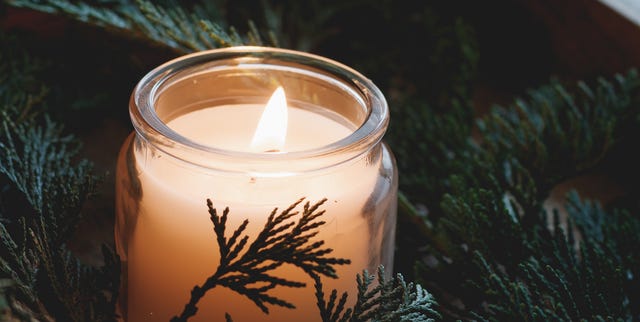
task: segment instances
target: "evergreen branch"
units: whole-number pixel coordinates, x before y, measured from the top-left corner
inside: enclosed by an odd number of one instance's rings
[[[444,296],[458,296],[467,308],[465,312],[450,306],[446,309],[465,318],[469,311],[486,313],[477,315],[486,318],[527,320],[531,312],[544,311],[545,305],[530,305],[523,301],[549,301],[560,304],[569,318],[586,317],[588,312],[600,317],[615,316],[626,310],[615,303],[627,303],[621,296],[620,290],[594,287],[584,289],[583,285],[598,285],[598,276],[609,276],[615,286],[618,282],[617,270],[633,272],[630,267],[621,265],[601,254],[616,254],[618,250],[595,239],[584,244],[580,253],[575,253],[576,238],[573,234],[559,235],[563,228],[556,216],[553,233],[549,232],[547,215],[542,210],[542,205],[552,187],[566,179],[579,175],[596,167],[610,166],[610,155],[631,142],[627,139],[637,133],[638,100],[640,91],[640,77],[633,69],[625,75],[618,75],[610,81],[601,79],[592,87],[579,82],[573,91],[556,82],[532,91],[528,100],[522,99],[507,108],[497,107],[480,121],[481,142],[457,149],[460,162],[447,162],[454,174],[443,180],[437,180],[437,190],[448,189],[440,198],[437,194],[426,197],[440,200],[440,208],[430,207],[430,220],[442,218],[432,224],[438,234],[428,235],[436,264],[421,266],[422,271],[437,280],[453,281],[463,279],[466,283],[448,283]],[[590,275],[584,258],[597,258],[599,274]],[[475,252],[482,255],[492,268],[488,269],[478,261],[470,262],[469,257]],[[543,276],[536,284],[538,294],[531,294],[532,282],[526,276]],[[587,233],[597,233],[602,230],[579,223]],[[599,298],[613,298],[620,302],[609,302]],[[561,296],[562,285],[567,286],[567,293]],[[533,260],[539,263],[539,268],[529,263]],[[588,293],[588,303],[580,302]],[[634,253],[625,246],[626,254]],[[634,178],[636,172],[626,173]],[[520,312],[520,305],[528,310]],[[510,312],[513,316],[501,316]]]
[[[320,277],[315,277],[315,285],[317,302],[323,322],[353,322],[376,321],[380,322],[403,321],[434,321],[441,316],[434,308],[437,304],[431,294],[418,285],[411,283],[407,284],[401,274],[397,274],[394,279],[386,280],[384,268],[380,265],[377,275],[378,279],[377,285],[373,286],[375,277],[364,270],[362,274],[357,276],[358,290],[357,300],[354,307],[344,310],[348,295],[344,292],[336,304],[337,291],[333,290],[328,300],[325,300]]]
[[[65,247],[52,244],[48,233],[50,228],[41,216],[39,220],[29,231],[37,257],[42,259],[40,267],[42,271],[39,278],[49,283],[38,286],[44,293],[52,292],[56,296],[49,305],[50,310],[57,320],[78,321],[116,321],[115,308],[119,285],[120,266],[119,261],[113,252],[104,246],[103,253],[105,260],[105,265],[100,268],[94,268],[80,262],[78,258]]]
[[[214,48],[241,45],[258,45],[264,43],[254,27],[245,36],[241,36],[232,28],[227,29],[220,13],[224,9],[210,5],[206,7],[197,5],[188,9],[171,0],[162,5],[158,5],[150,1],[142,0],[123,0],[106,3],[95,2],[91,3],[66,0],[7,0],[8,4],[16,7],[27,8],[51,14],[65,15],[75,20],[118,32],[127,36],[150,41],[157,45],[169,47],[180,54]]]
[[[571,241],[563,232],[560,226],[556,224],[554,234],[545,247],[551,247],[545,254],[553,254],[553,257],[539,259],[531,258],[520,265],[520,271],[512,275],[488,263],[479,252],[474,253],[479,264],[483,269],[486,294],[486,299],[490,304],[485,315],[475,315],[484,319],[499,321],[506,320],[518,320],[527,321],[534,320],[572,321],[596,318],[608,320],[620,320],[625,316],[629,316],[629,303],[625,296],[620,264],[610,253],[596,244],[580,243],[580,254],[581,260],[577,260],[577,255]]]
[[[82,163],[76,168],[71,166],[70,159],[75,151],[67,147],[70,137],[59,137],[59,128],[47,120],[45,128],[33,127],[26,129],[26,125],[16,125],[6,118],[2,123],[4,131],[0,143],[0,171],[16,188],[24,197],[35,213],[24,217],[20,217],[21,227],[13,230],[22,231],[17,236],[26,236],[20,245],[13,239],[6,226],[0,223],[2,233],[2,243],[0,253],[7,254],[12,263],[8,265],[6,260],[2,259],[0,273],[11,276],[15,283],[20,297],[27,299],[26,303],[33,312],[50,312],[61,319],[72,321],[84,321],[88,316],[97,321],[108,321],[113,319],[114,311],[108,312],[115,304],[115,298],[111,298],[111,306],[101,302],[103,288],[96,289],[98,275],[93,270],[83,266],[64,246],[81,217],[80,208],[95,188],[95,180],[88,173],[88,163]],[[48,300],[53,307],[57,307],[59,301],[66,309],[53,311],[44,309],[43,298],[34,290],[42,288],[52,287],[57,297]],[[108,290],[115,296],[118,284],[114,282]],[[96,302],[78,302],[78,300],[96,298]],[[4,203],[4,207],[11,207],[8,203]],[[109,275],[109,280],[113,279],[115,275]],[[95,287],[89,288],[89,284]]]
[[[336,305],[337,294],[337,290],[332,290],[329,300],[325,301],[320,276],[315,276],[314,279],[315,292],[317,303],[320,313],[323,322],[329,321],[334,322],[338,322],[349,321],[349,319],[352,315],[353,309],[349,308],[343,312],[349,294],[345,291],[341,296],[339,301]]]
[[[10,278],[13,284],[8,289],[11,314],[24,320],[63,321],[115,321],[115,299],[119,285],[119,263],[106,257],[106,265],[99,270],[84,265],[64,246],[82,216],[81,208],[96,190],[97,178],[90,173],[91,165],[86,160],[74,161],[80,146],[74,137],[63,134],[63,128],[53,121],[42,111],[29,111],[35,104],[44,106],[44,97],[40,96],[43,85],[33,80],[33,75],[26,74],[12,79],[4,79],[0,84],[0,180],[0,278]],[[0,61],[0,69],[16,68],[33,60],[23,58]],[[16,85],[26,81],[34,82],[33,86],[16,89]],[[20,50],[1,51],[10,57]],[[24,67],[24,73],[37,72],[34,68]],[[35,90],[38,95],[32,96],[28,90]],[[23,97],[37,97],[39,100],[27,99]]]
[[[485,290],[484,300],[488,303],[484,314],[475,313],[476,317],[485,320],[521,320],[525,321],[534,320],[573,321],[593,318],[617,321],[630,314],[631,307],[627,294],[634,294],[626,290],[625,283],[631,283],[630,288],[635,287],[633,279],[626,281],[623,273],[631,268],[614,256],[615,252],[608,243],[601,243],[588,240],[581,243],[576,242],[571,223],[567,228],[563,228],[557,212],[554,212],[553,230],[547,230],[546,217],[542,213],[539,226],[533,230],[529,245],[532,256],[525,259],[516,270],[507,270],[505,266],[490,262],[480,251],[475,252],[476,263],[482,270],[481,275],[482,282],[480,288]],[[573,211],[580,209],[588,215],[593,213],[588,204],[583,204],[574,199],[575,207]]]
[[[0,223],[0,232],[2,257],[0,257],[0,272],[2,276],[10,278],[12,282],[12,287],[17,295],[31,307],[35,307],[39,305],[38,301],[38,297],[35,290],[36,288],[37,278],[36,274],[40,261],[33,251],[25,249],[27,247],[18,245],[11,237],[7,228],[4,224]],[[23,241],[22,245],[26,244]],[[23,226],[24,233],[26,233]]]
[[[637,215],[637,208],[632,212],[627,208],[622,209],[613,207],[606,211],[596,202],[580,198],[577,192],[573,191],[568,194],[567,212],[580,231],[586,244],[598,246],[598,250],[608,256],[606,261],[597,263],[597,267],[604,265],[611,265],[612,261],[616,266],[617,273],[622,275],[615,280],[618,284],[614,284],[609,281],[605,282],[610,276],[599,275],[596,271],[593,279],[609,285],[614,288],[621,288],[625,297],[620,299],[624,310],[630,310],[630,316],[640,316],[640,309],[636,303],[640,303],[640,295],[637,291],[640,287],[640,280],[635,277],[640,276],[640,259],[637,255],[637,251],[640,247],[640,219]],[[603,292],[600,294],[606,298],[615,297],[609,293],[617,293],[616,289],[614,291]]]
[[[18,298],[23,299],[29,310],[46,318],[50,314],[58,319],[72,321],[84,321],[89,318],[95,321],[110,321],[115,318],[114,310],[118,284],[116,279],[119,266],[112,261],[113,266],[101,271],[87,268],[63,246],[81,218],[80,208],[95,189],[95,179],[89,173],[89,164],[83,161],[76,167],[71,166],[71,159],[76,150],[69,148],[71,137],[60,137],[60,128],[46,118],[45,128],[30,124],[13,124],[10,119],[4,118],[0,135],[0,172],[23,197],[34,213],[16,214],[1,214],[6,218],[15,217],[16,222],[8,221],[12,228],[10,233],[8,226],[0,223],[2,234],[0,274],[11,277],[15,283]],[[50,288],[55,291],[56,297],[43,299],[37,290]],[[12,209],[23,205],[13,205],[4,198],[2,206]],[[112,297],[108,302],[102,294],[106,286]],[[16,242],[14,235],[23,236],[20,243]],[[78,308],[80,298],[87,301],[82,303],[82,309]],[[58,309],[44,309],[47,305]],[[96,282],[99,279],[113,282]],[[66,309],[57,308],[59,303]],[[105,274],[109,277],[102,279]]]
[[[155,32],[154,39],[163,40],[172,47],[181,48],[186,52],[196,51],[219,47],[226,47],[243,44],[246,41],[236,34],[226,32],[223,27],[203,17],[198,17],[193,13],[187,13],[186,10],[174,3],[166,6],[159,6],[149,1],[141,0],[136,0],[137,4],[144,15],[148,20],[145,24],[153,27]],[[202,13],[204,10],[193,10]],[[139,17],[137,21],[143,21]]]
[[[631,70],[625,75],[619,75],[611,80],[600,78],[593,90],[584,82],[576,83],[576,90],[570,94],[569,89],[557,81],[553,81],[548,85],[530,91],[528,100],[518,99],[510,108],[496,107],[489,115],[479,122],[479,127],[482,133],[484,152],[500,159],[512,157],[518,160],[538,182],[538,191],[545,193],[558,182],[595,166],[621,137],[619,130],[629,128],[624,124],[629,122],[628,116],[637,115],[638,112],[632,100],[640,87],[640,79],[636,70]]]
[[[0,138],[4,138],[0,143],[0,173],[5,175],[25,197],[36,212],[48,218],[48,222],[54,229],[53,242],[58,245],[69,238],[80,218],[80,207],[95,189],[96,181],[89,173],[91,167],[87,161],[80,162],[75,168],[71,166],[71,157],[78,152],[79,147],[71,136],[62,136],[62,128],[46,118],[44,127],[37,127],[29,123],[14,124],[5,113],[4,119],[0,124]]]
[[[46,105],[42,104],[49,91],[38,78],[42,73],[44,68],[47,64],[41,60],[27,54],[20,46],[16,46],[17,40],[16,38],[0,32],[0,43],[2,44],[0,52],[0,113],[5,114],[3,118],[10,118],[17,122],[30,121],[37,116],[42,114],[46,109]]]
[[[197,304],[206,292],[218,286],[226,287],[248,298],[266,314],[270,311],[267,305],[295,308],[295,306],[285,300],[269,295],[267,292],[277,287],[305,287],[305,283],[289,280],[271,275],[275,269],[285,264],[291,264],[301,269],[312,277],[317,278],[322,275],[335,278],[336,274],[334,265],[345,265],[351,263],[348,259],[324,257],[333,251],[328,248],[322,248],[324,241],[313,242],[312,239],[317,233],[316,229],[326,222],[316,220],[325,213],[318,208],[327,200],[324,199],[312,205],[308,201],[304,205],[298,221],[290,221],[300,213],[295,210],[304,199],[300,199],[279,213],[277,207],[271,212],[264,227],[247,247],[249,236],[240,237],[249,223],[246,219],[232,234],[228,239],[225,234],[229,208],[225,208],[221,216],[210,200],[206,200],[220,254],[220,260],[215,272],[200,286],[195,286],[191,292],[191,298],[180,315],[172,318],[172,322],[185,321],[198,312]]]
[[[338,13],[344,12],[354,8],[361,2],[357,1],[320,1],[314,0],[301,3],[295,1],[287,2],[263,0],[259,2],[264,13],[264,17],[265,23],[269,30],[269,37],[277,47],[294,48],[301,51],[312,51],[324,41],[332,35],[337,34],[339,30],[330,24],[331,20]]]
[[[472,110],[470,106],[454,101],[447,114],[439,112],[437,106],[433,106],[417,100],[409,100],[399,103],[397,108],[392,111],[395,117],[390,120],[389,133],[385,137],[391,145],[397,157],[398,166],[400,173],[413,173],[401,181],[401,190],[411,202],[429,205],[432,214],[439,214],[438,204],[440,199],[451,187],[447,185],[447,176],[451,174],[470,170],[465,166],[475,151],[471,149],[467,149],[470,142]]]

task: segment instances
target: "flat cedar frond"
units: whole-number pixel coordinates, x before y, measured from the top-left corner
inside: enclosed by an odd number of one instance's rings
[[[20,213],[0,213],[2,217],[8,219],[7,225],[0,222],[2,237],[0,248],[0,276],[10,277],[16,284],[13,290],[16,300],[22,302],[24,309],[45,320],[52,318],[68,321],[112,321],[115,317],[114,307],[118,284],[118,273],[110,274],[115,270],[119,270],[119,265],[114,265],[101,272],[83,265],[63,246],[81,218],[81,206],[94,191],[96,180],[90,175],[88,163],[81,163],[76,167],[72,166],[71,159],[74,155],[74,149],[67,149],[71,137],[60,137],[59,127],[48,120],[43,128],[32,123],[28,129],[23,124],[15,125],[5,118],[0,136],[0,173],[31,207],[31,211]],[[39,297],[49,288],[53,288],[55,297]],[[8,209],[23,205],[14,205],[3,198],[2,207]],[[103,291],[107,291],[114,296],[107,301]],[[109,276],[101,279],[108,282],[95,282],[103,274]],[[79,309],[78,299],[86,300]]]
[[[552,320],[556,318],[586,318],[590,316],[610,317],[625,316],[628,311],[628,300],[638,300],[629,287],[624,293],[619,285],[621,272],[629,272],[629,276],[637,276],[632,261],[621,262],[616,255],[619,250],[587,235],[576,253],[577,238],[572,233],[562,234],[563,228],[557,216],[551,230],[542,206],[552,187],[567,179],[599,166],[611,166],[613,161],[607,157],[614,151],[632,143],[627,139],[638,133],[635,129],[639,113],[640,82],[637,72],[633,70],[610,80],[601,79],[591,87],[581,82],[572,90],[555,82],[531,91],[528,99],[520,99],[507,108],[497,107],[480,120],[481,141],[477,145],[470,144],[456,155],[474,155],[445,180],[440,180],[440,189],[450,189],[443,197],[434,196],[440,203],[439,214],[430,214],[431,218],[442,218],[431,227],[434,233],[428,235],[437,265],[422,266],[422,273],[434,280],[463,280],[467,282],[433,286],[444,288],[441,294],[460,298],[467,307],[463,312],[452,306],[446,307],[454,316],[467,318],[470,310],[489,320],[529,320],[537,310],[551,309],[557,303],[566,310],[566,316],[547,316]],[[583,220],[578,226],[587,228],[582,233],[602,235],[602,228],[592,227],[597,221],[585,225]],[[473,253],[481,254],[491,269],[477,261],[470,263],[469,259]],[[531,294],[533,283],[527,276],[542,278],[534,284],[539,294]],[[612,288],[596,286],[607,284],[599,279],[607,275]],[[627,258],[637,252],[625,247]],[[610,213],[601,222],[613,223]],[[622,227],[610,226],[612,232]],[[532,310],[521,311],[521,306]],[[609,240],[616,239],[613,232]]]
[[[48,227],[42,218],[30,230],[33,246],[38,258],[42,259],[41,265],[46,276],[41,276],[49,283],[40,287],[42,292],[55,294],[55,298],[60,299],[60,303],[49,306],[49,310],[56,320],[75,321],[97,321],[116,322],[115,307],[119,286],[119,261],[113,252],[105,247],[103,251],[106,263],[102,268],[94,268],[80,262],[78,258],[67,249],[64,245],[60,246],[52,245],[47,233]]]
[[[601,78],[593,90],[583,82],[577,84],[576,92],[569,92],[568,88],[556,81],[535,90],[530,90],[528,99],[518,99],[510,108],[497,107],[487,116],[478,122],[482,134],[484,151],[498,158],[515,157],[538,181],[540,191],[547,191],[558,182],[593,167],[601,160],[616,141],[622,137],[620,130],[629,128],[626,124],[633,121],[633,116],[639,113],[638,108],[633,101],[640,89],[640,79],[635,69],[624,75],[620,75],[611,80]]]
[[[8,0],[8,4],[13,6],[33,9],[53,14],[63,14],[80,21],[121,32],[129,36],[135,36],[143,40],[150,40],[158,44],[172,48],[180,53],[184,53],[220,47],[243,45],[259,45],[263,43],[259,34],[254,27],[247,35],[241,36],[232,28],[223,27],[224,23],[218,19],[223,15],[210,12],[216,9],[223,12],[224,8],[210,8],[214,5],[209,4],[206,11],[203,6],[195,6],[191,8],[181,7],[177,2],[169,1],[163,5],[159,5],[153,2],[144,0],[123,0],[105,4],[63,0]],[[209,20],[211,18],[218,18],[216,22]],[[214,17],[202,16],[208,14]]]
[[[81,162],[75,167],[71,167],[71,159],[78,151],[77,143],[69,136],[62,136],[62,128],[46,118],[44,126],[37,126],[33,124],[15,124],[6,116],[0,124],[0,139],[0,172],[17,187],[37,213],[47,218],[49,224],[56,229],[51,237],[57,246],[69,238],[80,218],[80,208],[95,189],[96,181],[90,174],[91,167],[87,161]]]
[[[483,290],[482,301],[484,309],[478,309],[476,316],[489,320],[529,320],[536,316],[549,320],[570,321],[594,317],[616,319],[629,314],[629,293],[625,292],[622,272],[632,269],[615,256],[617,251],[607,242],[597,239],[602,237],[602,228],[594,227],[605,221],[592,213],[578,217],[586,241],[577,243],[570,222],[566,231],[555,213],[552,229],[548,229],[547,215],[542,211],[542,204],[552,186],[569,177],[577,175],[601,162],[617,141],[629,134],[621,131],[639,112],[633,100],[639,88],[637,73],[631,71],[627,76],[615,78],[615,84],[601,79],[593,91],[583,84],[578,84],[579,93],[571,94],[556,82],[531,92],[530,101],[520,100],[510,109],[497,108],[479,124],[484,138],[481,153],[490,154],[496,164],[487,176],[482,175],[460,180],[461,188],[455,190],[450,197],[445,197],[443,207],[448,220],[455,220],[448,227],[465,248],[474,250],[479,271],[465,270],[471,281]],[[478,195],[482,189],[473,187],[483,182],[489,194],[486,199]],[[515,245],[520,245],[521,253],[508,251]],[[513,221],[505,220],[504,210],[512,214]],[[592,210],[588,207],[579,206],[574,209]],[[461,252],[452,257],[459,258],[467,253]],[[507,195],[509,202],[502,202]],[[493,235],[483,235],[490,231]]]
[[[486,290],[485,299],[489,304],[485,313],[475,315],[484,319],[494,321],[529,320],[535,319],[550,321],[572,321],[596,318],[606,320],[618,320],[630,314],[629,300],[625,295],[625,283],[634,281],[625,281],[625,277],[621,272],[622,264],[605,245],[587,242],[576,245],[569,226],[566,235],[556,219],[554,233],[543,236],[536,241],[545,245],[536,245],[545,256],[529,258],[522,263],[519,270],[510,273],[501,268],[489,263],[480,252],[475,252],[476,262],[483,271],[483,286]]]
[[[452,178],[452,192],[443,197],[441,206],[445,216],[441,221],[442,227],[455,234],[455,243],[467,246],[450,249],[448,255],[454,258],[469,257],[469,250],[480,250],[485,256],[510,268],[516,267],[519,262],[530,254],[527,244],[522,238],[524,232],[521,223],[519,207],[501,189],[496,181],[486,184],[485,188],[469,188],[463,180],[457,176]]]
[[[386,280],[384,268],[380,265],[377,275],[377,285],[374,285],[375,276],[371,275],[365,270],[357,276],[358,288],[357,300],[354,307],[345,309],[345,305],[348,295],[344,292],[337,303],[337,291],[333,290],[329,299],[325,300],[320,278],[315,278],[315,285],[317,302],[323,322],[359,322],[372,321],[381,322],[404,321],[408,322],[433,321],[441,316],[434,308],[437,304],[433,296],[419,285],[411,283],[406,283],[402,275],[398,274],[394,279]]]
[[[438,108],[421,101],[412,100],[398,104],[392,112],[394,116],[390,121],[389,132],[384,138],[391,144],[396,155],[400,172],[413,173],[400,181],[401,189],[412,202],[417,202],[427,205],[438,214],[438,199],[451,188],[443,185],[450,174],[465,171],[465,167],[474,151],[465,149],[469,143],[471,131],[471,119],[473,112],[472,107],[453,101],[447,114],[438,112]]]
[[[119,281],[119,263],[115,260],[106,261],[111,265],[98,269],[91,268],[80,262],[65,246],[82,216],[81,209],[85,202],[96,190],[97,178],[91,174],[91,166],[88,161],[73,161],[79,149],[79,143],[71,136],[63,134],[62,127],[45,115],[41,117],[30,111],[35,97],[41,100],[42,84],[26,87],[36,91],[36,96],[32,96],[25,88],[13,88],[22,81],[3,79],[0,85],[0,189],[0,278],[10,278],[13,284],[2,292],[8,296],[11,316],[25,320],[62,321],[115,321],[115,298]],[[12,68],[18,68],[20,64],[29,64],[30,59],[25,58],[0,62],[1,69],[12,63]],[[24,66],[24,75],[16,77],[27,82],[34,69]],[[6,55],[12,52],[2,51]]]
[[[39,59],[27,54],[20,46],[16,46],[17,40],[13,37],[0,32],[0,113],[2,113],[4,118],[9,118],[17,122],[29,121],[35,117],[42,114],[46,110],[46,105],[42,104],[48,90],[38,77],[42,73],[46,63]]]
[[[293,265],[301,269],[314,279],[323,276],[336,278],[334,265],[348,265],[351,260],[324,256],[333,252],[328,248],[322,248],[324,241],[312,241],[318,227],[325,223],[317,220],[325,213],[319,209],[326,199],[313,204],[306,202],[301,212],[295,209],[305,200],[301,199],[278,213],[277,207],[271,212],[263,228],[249,245],[249,235],[241,236],[249,223],[247,219],[227,238],[226,233],[229,208],[225,208],[221,216],[210,200],[206,200],[220,254],[220,262],[214,273],[200,286],[195,286],[191,293],[191,298],[180,315],[174,317],[171,321],[185,321],[198,312],[197,304],[206,292],[217,286],[226,287],[248,298],[265,313],[269,312],[268,305],[295,308],[292,304],[283,299],[268,295],[269,291],[277,287],[306,287],[305,283],[281,278],[271,275],[275,269],[285,264]],[[293,221],[293,217],[299,217],[297,221]]]
[[[601,293],[605,299],[614,299],[624,295],[619,301],[622,305],[622,310],[629,310],[632,316],[640,316],[640,307],[635,303],[640,303],[640,293],[636,291],[640,288],[640,281],[635,277],[640,276],[640,259],[637,252],[640,247],[640,219],[637,214],[629,209],[612,208],[605,210],[599,203],[585,199],[581,199],[577,192],[573,191],[568,195],[567,212],[588,245],[596,245],[585,249],[583,253],[595,248],[592,252],[599,251],[592,256],[590,252],[581,256],[593,257],[603,252],[607,259],[594,265],[594,279],[605,285],[611,285],[611,290]],[[615,283],[610,280],[611,276],[596,272],[604,265],[615,265],[616,273],[620,272],[621,276],[616,276]],[[618,288],[622,289],[622,294],[618,293]],[[611,308],[617,308],[614,304]]]
[[[36,273],[40,260],[34,252],[30,249],[26,249],[25,242],[20,245],[13,240],[6,226],[0,222],[0,252],[2,255],[0,258],[0,273],[3,277],[7,277],[11,282],[11,288],[6,288],[10,291],[13,291],[14,295],[18,296],[21,300],[26,302],[30,306],[37,306],[38,300],[36,289],[37,278]],[[25,236],[27,233],[23,226],[22,232]]]

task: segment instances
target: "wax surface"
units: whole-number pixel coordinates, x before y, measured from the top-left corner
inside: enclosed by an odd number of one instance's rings
[[[169,127],[183,136],[201,144],[227,150],[251,152],[250,145],[264,106],[258,105],[242,104],[244,105],[225,105],[212,108],[206,108],[182,115],[168,122]],[[288,108],[289,118],[287,134],[283,151],[291,152],[315,148],[330,144],[348,136],[353,130],[349,128],[345,122],[339,122],[326,116],[302,109],[290,107]]]

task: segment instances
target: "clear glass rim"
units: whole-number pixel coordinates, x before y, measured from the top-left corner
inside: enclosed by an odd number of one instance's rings
[[[130,116],[136,132],[146,141],[168,154],[188,162],[195,163],[189,158],[180,157],[185,153],[176,153],[176,148],[194,155],[207,155],[225,159],[244,160],[251,163],[276,162],[321,158],[327,156],[343,155],[341,162],[345,162],[368,150],[380,141],[386,130],[389,120],[388,106],[383,94],[371,80],[349,67],[331,59],[310,53],[278,48],[254,46],[237,46],[208,50],[182,56],[169,61],[153,69],[142,78],[135,87],[130,100]],[[279,153],[259,153],[228,150],[200,144],[184,137],[167,126],[157,115],[155,109],[155,90],[168,78],[182,70],[212,61],[242,57],[269,59],[265,64],[274,64],[279,61],[296,63],[303,66],[321,70],[341,81],[347,83],[358,90],[358,94],[365,106],[367,115],[365,121],[347,137],[326,145],[311,149]]]

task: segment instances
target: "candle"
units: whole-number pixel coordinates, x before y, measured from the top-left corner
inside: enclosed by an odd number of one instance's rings
[[[342,83],[305,65],[289,66],[293,57],[306,63],[321,61],[354,72],[322,57],[276,49],[244,47],[199,53],[181,58],[159,67],[142,80],[132,95],[132,120],[137,131],[123,145],[118,166],[116,244],[123,263],[124,280],[120,304],[126,321],[166,321],[181,313],[193,287],[202,284],[218,268],[220,255],[206,203],[209,198],[218,210],[230,207],[227,229],[228,236],[247,218],[249,223],[245,233],[251,242],[262,228],[273,208],[284,209],[302,197],[312,203],[325,198],[323,222],[314,241],[323,240],[333,251],[328,257],[350,259],[350,265],[335,265],[339,279],[322,278],[325,291],[349,292],[351,304],[356,298],[355,275],[365,269],[373,271],[382,263],[390,272],[392,263],[397,179],[393,157],[388,148],[379,142],[385,127],[386,104],[378,99],[378,106],[359,97],[378,91],[366,78],[359,79],[371,91],[364,94],[345,87]],[[312,279],[298,267],[285,264],[273,273],[279,277],[307,284],[302,288],[280,287],[270,290],[269,294],[294,304],[296,309],[270,306],[268,316],[245,296],[223,287],[212,288],[199,302],[197,314],[189,321],[223,321],[227,312],[237,321],[320,321]],[[215,64],[203,69],[212,60]]]

